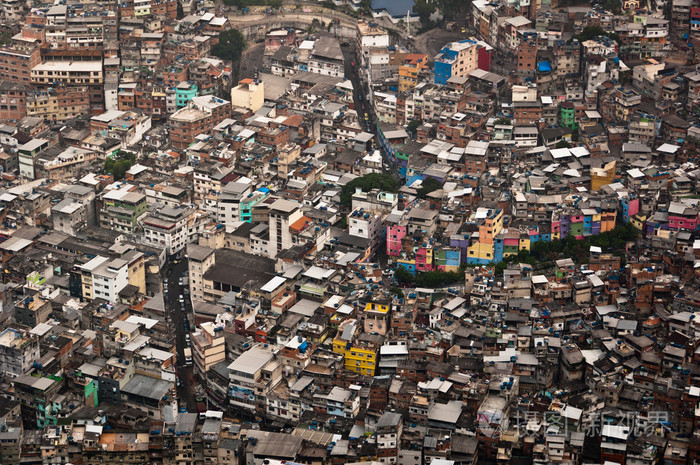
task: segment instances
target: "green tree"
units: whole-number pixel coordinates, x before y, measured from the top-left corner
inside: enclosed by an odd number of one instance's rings
[[[610,11],[617,15],[621,14],[620,1],[618,0],[606,0],[605,5],[605,10]]]
[[[364,193],[376,188],[388,192],[397,192],[400,186],[399,181],[388,175],[377,173],[372,173],[362,177],[354,179],[342,187],[340,195],[341,204],[346,207],[350,207],[352,204],[352,196],[359,187]]]
[[[136,161],[136,154],[126,151],[121,150],[112,157],[106,158],[104,165],[104,172],[112,175],[115,180],[122,180],[126,173]]]
[[[417,194],[419,198],[425,199],[429,193],[442,188],[442,183],[434,178],[428,177],[422,181],[421,187],[418,189]]]
[[[435,3],[430,2],[430,3],[425,0],[416,0],[414,4],[413,11],[419,16],[421,24],[425,27],[432,28],[432,22],[429,17],[436,11],[436,7]]]
[[[211,54],[223,60],[227,60],[233,62],[235,70],[241,58],[243,52],[247,46],[247,41],[241,32],[236,29],[231,29],[221,33],[219,36],[219,42],[211,49]]]
[[[592,39],[599,36],[606,36],[618,42],[618,44],[620,40],[619,35],[613,33],[609,33],[605,31],[602,27],[598,26],[585,26],[581,33],[576,36],[577,39],[582,42]]]
[[[422,123],[418,120],[413,119],[408,122],[406,131],[411,134],[411,135],[415,137],[417,129],[421,124]]]
[[[399,297],[403,297],[403,292],[401,288],[394,286],[389,289],[390,292],[398,296]]]
[[[322,29],[323,25],[323,24],[318,18],[314,18],[310,24],[307,28],[307,32],[309,33],[313,33],[318,31]]]
[[[398,266],[395,271],[394,277],[399,283],[404,284],[415,284],[415,277],[408,271],[404,267]]]
[[[563,148],[569,148],[571,147],[569,143],[565,141],[562,140],[556,144],[556,148],[558,149]]]

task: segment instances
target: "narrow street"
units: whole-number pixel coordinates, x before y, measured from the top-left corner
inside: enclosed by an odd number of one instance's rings
[[[184,286],[179,286],[179,281],[188,270],[187,259],[177,261],[169,261],[165,266],[166,274],[163,280],[167,280],[167,293],[164,297],[167,313],[176,327],[177,369],[177,376],[179,380],[178,395],[181,401],[181,407],[185,407],[191,412],[196,412],[195,392],[193,388],[194,384],[193,367],[185,365],[184,349],[187,347],[183,319],[192,312],[191,302],[188,294],[184,294]],[[179,300],[179,295],[184,295],[186,312],[182,312]]]
[[[354,105],[359,119],[364,131],[374,134],[375,138],[376,147],[380,149],[376,135],[379,122],[370,99],[368,90],[365,82],[360,77],[360,66],[359,59],[356,54],[356,48],[354,43],[350,42],[348,46],[342,47],[345,63],[345,77],[352,82],[354,91]],[[388,159],[385,153],[382,150],[382,154],[385,160],[385,167],[386,173],[398,178],[398,172]]]

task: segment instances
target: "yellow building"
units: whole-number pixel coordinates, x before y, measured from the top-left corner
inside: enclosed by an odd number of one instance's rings
[[[424,54],[394,54],[394,62],[399,65],[398,69],[399,73],[398,82],[398,88],[399,92],[412,92],[418,82],[418,76],[423,69],[427,67],[428,61],[428,56]]]
[[[485,216],[483,223],[479,227],[479,242],[485,244],[493,244],[495,236],[499,234],[503,228],[503,210],[499,209],[492,209],[478,208],[477,213],[476,211],[477,220]]]
[[[476,260],[479,261],[492,261],[494,258],[494,248],[493,243],[484,243],[480,241],[475,243],[467,248],[467,259],[468,263]]]
[[[255,112],[261,108],[264,102],[264,87],[262,82],[258,82],[251,79],[244,79],[235,87],[231,91],[231,103],[232,107],[240,107],[249,109],[254,112]]]
[[[635,228],[640,231],[642,231],[644,224],[644,223],[647,218],[647,216],[638,214],[639,215],[635,215],[630,218],[630,224]]]
[[[134,17],[138,17],[150,15],[151,11],[151,0],[134,0]]]
[[[388,330],[389,322],[388,322],[391,303],[390,299],[378,299],[366,303],[364,310],[364,332],[368,334],[373,334],[386,335]]]
[[[615,228],[616,224],[616,220],[617,212],[615,211],[608,211],[610,212],[605,212],[600,215],[601,227],[600,233],[611,231]]]
[[[344,356],[344,369],[369,376],[374,376],[376,370],[377,356],[377,347],[372,344],[359,342],[356,336],[359,330],[359,322],[354,319],[349,319],[341,323],[338,328],[338,332],[333,342],[333,352]]]
[[[139,288],[139,292],[144,296],[146,293],[146,283],[145,260],[145,255],[141,252],[135,250],[131,250],[121,258],[128,262],[128,283]]]
[[[602,186],[610,184],[614,181],[616,168],[616,161],[611,161],[602,168],[591,168],[591,190],[595,191],[599,190]]]
[[[86,88],[71,90],[62,89],[59,95],[59,91],[36,91],[28,95],[26,100],[27,116],[38,117],[50,121],[63,121],[80,116],[89,112],[90,107],[89,100]]]
[[[525,250],[529,251],[530,249],[530,244],[531,246],[529,235],[523,235],[519,240],[519,250]]]
[[[386,302],[382,301],[375,301],[367,302],[365,305],[364,311],[370,313],[387,314],[390,308],[390,302],[387,300]]]

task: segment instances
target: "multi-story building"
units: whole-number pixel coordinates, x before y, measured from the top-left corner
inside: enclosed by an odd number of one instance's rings
[[[30,73],[32,86],[38,90],[46,91],[50,88],[60,87],[71,88],[76,87],[87,88],[91,106],[99,111],[104,108],[103,73],[103,61],[66,61],[52,60],[37,65],[32,68]]]
[[[228,101],[212,96],[201,96],[199,97],[193,97],[188,106],[179,110],[170,116],[171,132],[170,130],[171,140],[174,148],[179,149],[187,148],[195,140],[198,135],[208,133],[218,124],[226,118],[230,116],[231,110],[231,105]]]
[[[412,92],[419,81],[419,74],[428,66],[428,56],[423,54],[397,54],[390,55],[390,60],[398,63],[398,92]]]
[[[38,428],[42,428],[48,425],[56,425],[58,415],[55,412],[61,408],[60,401],[56,398],[59,390],[63,387],[65,383],[62,377],[53,375],[37,376],[32,376],[28,374],[23,374],[14,378],[13,382],[15,391],[15,398],[20,401],[23,410],[35,418]]]
[[[87,87],[77,87],[73,88],[61,88],[51,89],[44,91],[35,91],[27,93],[26,104],[26,112],[28,116],[33,116],[56,122],[60,122],[83,115],[90,113],[90,100]]]
[[[671,83],[678,75],[677,71],[674,68],[668,67],[666,63],[657,61],[650,58],[647,64],[635,66],[633,69],[633,84],[640,92],[643,95],[654,100],[660,99],[663,87],[667,84]]]
[[[205,199],[209,196],[219,196],[222,192],[223,187],[237,177],[233,169],[224,165],[223,163],[209,160],[199,161],[194,171],[194,198],[201,201]]]
[[[434,59],[434,83],[445,85],[450,78],[454,76],[463,77],[468,77],[470,72],[478,68],[478,46],[476,42],[471,40],[465,40],[458,42],[454,42],[442,48],[438,55]]]
[[[235,409],[241,409],[249,411],[259,410],[264,411],[266,403],[266,395],[277,386],[282,379],[282,365],[277,358],[276,351],[271,348],[253,347],[241,355],[228,366],[229,376],[229,390],[230,408]]]
[[[18,122],[27,115],[27,108],[26,100],[28,89],[28,83],[23,84],[8,80],[3,80],[0,83],[0,121],[11,123]]]
[[[384,412],[377,422],[376,426],[378,455],[378,461],[383,464],[392,464],[397,463],[400,444],[400,440],[403,430],[403,422],[401,414],[394,412]]]
[[[75,199],[67,198],[55,205],[51,208],[53,226],[54,230],[60,231],[70,235],[74,236],[87,225],[87,207],[81,202]]]
[[[121,259],[110,259],[106,257],[97,256],[85,264],[78,267],[81,272],[82,278],[82,287],[83,297],[90,299],[101,299],[111,302],[117,302],[119,293],[125,286],[129,284],[129,263]]]
[[[308,71],[314,73],[323,75],[343,78],[345,76],[344,69],[344,58],[337,38],[330,36],[321,36],[314,42],[314,46],[308,61]]]
[[[31,45],[13,45],[0,47],[0,81],[6,82],[7,81],[21,83],[27,85],[31,82],[31,70],[41,63],[41,56],[39,47],[33,44]]]
[[[231,89],[231,105],[234,107],[246,108],[254,112],[260,109],[264,102],[264,83],[256,81],[252,79],[242,79],[238,85]]]
[[[203,276],[215,263],[215,257],[214,250],[209,248],[190,243],[191,244],[187,244],[188,266],[188,274],[190,281],[190,290],[192,298],[203,302],[204,298]]]
[[[201,324],[199,328],[192,336],[192,348],[193,360],[196,371],[203,379],[209,369],[218,363],[225,360],[225,340],[223,334],[223,325],[219,325],[211,322],[206,322]]]
[[[32,366],[40,357],[39,340],[37,336],[28,332],[24,332],[11,328],[7,328],[0,335],[0,370],[6,377],[15,378],[28,372]]]
[[[175,254],[182,250],[188,243],[193,241],[197,237],[199,230],[198,214],[196,209],[192,208],[175,208],[166,206],[146,215],[142,220],[143,236],[145,243],[157,247],[165,248],[169,254]]]
[[[303,216],[300,203],[282,199],[277,199],[269,207],[269,244],[268,257],[275,258],[283,250],[290,248],[293,244],[292,239],[292,234],[289,227]]]
[[[100,226],[104,228],[132,234],[138,227],[139,219],[146,213],[147,205],[147,199],[145,195],[125,189],[116,189],[106,193],[102,198],[103,206],[99,213],[100,219]]]
[[[35,138],[17,147],[18,153],[20,175],[29,180],[35,180],[37,172],[36,165],[38,156],[49,146],[49,141],[47,140]]]
[[[370,211],[366,211],[362,208],[356,208],[348,216],[347,222],[348,226],[348,231],[351,236],[359,237],[367,240],[367,246],[370,256],[376,252],[383,240],[385,231],[383,224],[384,215],[379,212]]]
[[[183,108],[187,105],[190,100],[198,95],[198,88],[194,83],[188,82],[183,81],[175,87],[176,95],[176,105],[178,109]]]
[[[251,185],[246,183],[231,182],[225,185],[222,189],[218,200],[217,217],[217,221],[224,224],[233,224],[241,220],[240,204],[242,200],[246,198],[251,192]]]
[[[369,376],[374,376],[377,365],[377,355],[379,346],[371,341],[363,341],[360,337],[360,326],[358,321],[354,319],[349,319],[344,321],[339,325],[337,334],[333,342],[333,352],[344,356],[344,369]]]

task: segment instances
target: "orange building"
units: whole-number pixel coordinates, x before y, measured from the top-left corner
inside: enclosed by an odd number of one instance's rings
[[[418,82],[418,76],[423,69],[428,67],[428,56],[424,54],[393,54],[390,59],[394,59],[392,64],[398,64],[399,77],[398,80],[398,88],[399,92],[412,91]]]

